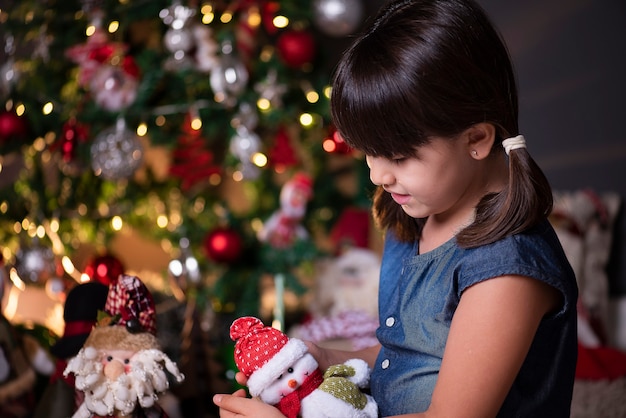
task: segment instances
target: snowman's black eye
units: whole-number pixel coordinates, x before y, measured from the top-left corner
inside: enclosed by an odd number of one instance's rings
[[[283,377],[282,373],[280,376],[278,376],[277,380],[281,380]]]
[[[289,373],[293,373],[294,369],[291,367],[287,369],[288,374]]]
[[[113,359],[113,357],[111,356],[107,356],[106,358],[107,362],[111,362]]]

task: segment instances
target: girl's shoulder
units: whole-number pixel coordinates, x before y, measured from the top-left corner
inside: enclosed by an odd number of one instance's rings
[[[544,220],[535,226],[523,232],[511,235],[489,244],[466,250],[469,254],[475,257],[500,258],[506,254],[515,260],[519,257],[519,261],[528,260],[539,260],[543,259],[556,262],[567,261],[563,249],[556,233],[548,220]]]
[[[564,252],[557,235],[547,219],[525,232],[509,236],[490,244],[462,251],[463,255],[460,259],[459,266],[460,288],[465,288],[470,285],[486,279],[509,275],[519,275],[534,278],[555,287],[566,295],[567,299],[574,298],[577,292],[575,275]]]

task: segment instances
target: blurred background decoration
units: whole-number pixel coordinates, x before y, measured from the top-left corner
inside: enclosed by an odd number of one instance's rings
[[[271,321],[277,298],[271,279],[278,273],[284,281],[286,310],[297,310],[300,295],[306,290],[312,264],[318,257],[336,253],[344,244],[367,246],[369,181],[362,160],[335,135],[329,116],[330,78],[339,53],[361,26],[368,12],[360,0],[201,1],[153,0],[1,0],[0,9],[0,248],[10,288],[2,307],[10,320],[43,325],[57,335],[62,331],[62,304],[69,288],[84,280],[107,282],[122,270],[139,276],[159,295],[161,313],[182,306],[182,321],[194,322],[183,329],[187,343],[216,323],[216,317],[252,314]],[[296,173],[306,173],[312,180],[312,192],[300,224],[307,230],[307,238],[279,247],[257,239],[267,219],[280,208],[279,191]],[[362,238],[333,231],[358,231]],[[181,333],[175,326],[164,333]]]

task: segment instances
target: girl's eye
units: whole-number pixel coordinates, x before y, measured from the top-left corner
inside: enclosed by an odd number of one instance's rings
[[[406,161],[407,158],[405,157],[395,157],[390,160],[393,164],[400,164],[405,161]]]

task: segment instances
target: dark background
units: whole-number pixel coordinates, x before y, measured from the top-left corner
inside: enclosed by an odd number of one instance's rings
[[[520,131],[526,138],[530,152],[545,172],[554,189],[565,191],[590,188],[599,193],[616,191],[624,201],[626,195],[626,1],[620,0],[478,0],[488,13],[507,42],[518,76],[520,104]],[[613,295],[626,295],[626,224],[623,208],[617,220],[613,252],[609,266],[610,290]],[[370,16],[384,3],[380,0],[365,0],[365,15]],[[350,42],[347,38],[333,44],[339,53]]]

